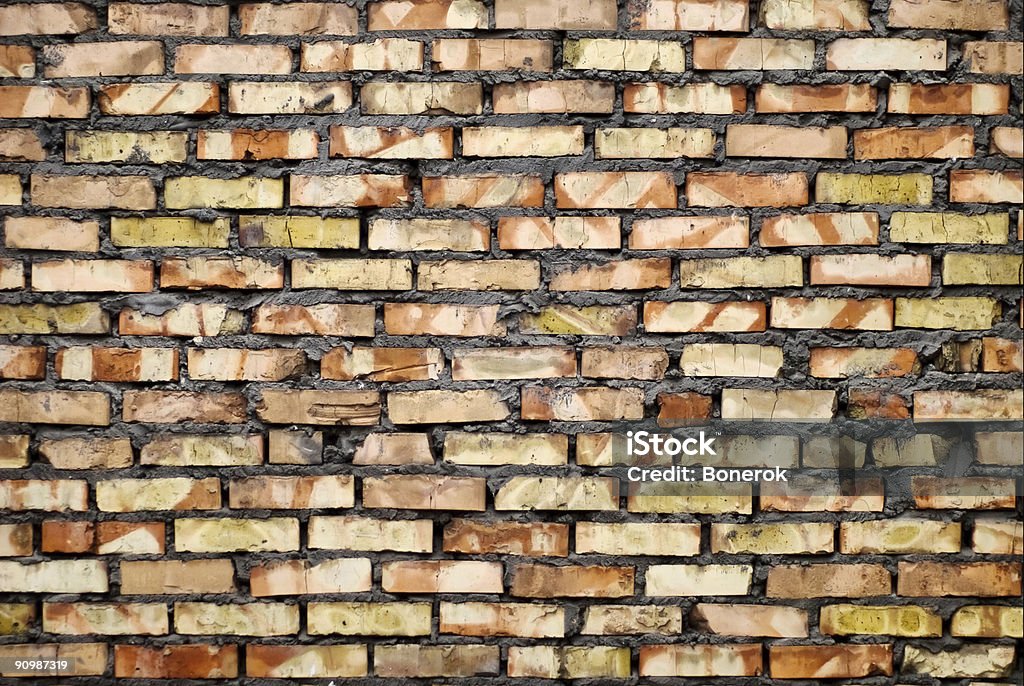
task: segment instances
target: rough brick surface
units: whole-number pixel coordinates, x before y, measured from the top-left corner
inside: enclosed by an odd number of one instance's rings
[[[166,683],[266,686],[287,683],[545,684],[911,684],[1021,684],[1021,434],[987,422],[1023,419],[1022,0],[173,0],[0,0],[0,682],[70,686]],[[773,461],[812,470],[793,483],[664,492],[618,479],[627,427],[685,427],[713,420],[753,429],[724,441],[715,467],[755,467]],[[962,443],[931,435],[844,441],[776,435],[772,421],[910,420],[977,425]],[[14,658],[74,659],[74,673],[13,669]],[[876,472],[848,486],[835,475],[863,467]]]

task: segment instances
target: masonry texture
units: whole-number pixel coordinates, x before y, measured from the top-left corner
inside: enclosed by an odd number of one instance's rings
[[[260,3],[2,2],[0,6],[0,379],[0,683],[103,685],[123,680],[268,685],[306,679],[443,684],[586,682],[684,684],[1020,684],[1022,507],[1014,492],[1022,434],[989,427],[957,443],[938,437],[797,442],[765,421],[725,446],[719,465],[815,467],[800,491],[752,484],[656,494],[614,478],[626,428],[751,420],[1022,420],[1022,10],[1020,0],[407,0]],[[72,659],[75,668],[62,674],[16,667],[15,658]],[[875,469],[857,493],[839,485],[837,467]],[[906,494],[889,490],[886,473],[905,473]]]

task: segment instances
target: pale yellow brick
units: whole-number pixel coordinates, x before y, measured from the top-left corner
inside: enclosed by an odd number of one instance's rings
[[[566,39],[563,44],[563,68],[573,70],[602,70],[656,72],[682,72],[686,70],[684,45],[680,42],[649,40],[623,40],[607,38]]]
[[[316,260],[302,259],[291,260],[292,287],[297,289],[314,288],[328,288],[346,290],[408,290],[412,288],[412,261],[400,259],[321,259]]]
[[[228,248],[230,221],[225,218],[218,218],[211,221],[204,221],[189,217],[111,217],[111,242],[117,247],[185,247]]]
[[[680,359],[680,369],[684,376],[763,377],[774,377],[778,375],[783,364],[783,348],[775,346],[765,346],[753,344],[698,343],[684,346]]]
[[[187,157],[188,137],[186,132],[159,131],[149,132],[67,131],[65,139],[65,161],[71,163],[107,163],[112,162],[160,164],[175,162],[185,162]]]
[[[375,602],[312,602],[308,604],[307,615],[308,630],[311,635],[390,636],[425,636],[431,633],[432,607],[430,603]]]
[[[538,126],[508,127],[488,126],[486,127],[466,127],[462,129],[463,155],[469,157],[549,157],[579,155],[583,153],[584,147],[583,126]]]
[[[1001,317],[1002,307],[998,300],[989,297],[953,296],[941,296],[932,298],[897,298],[895,304],[895,326],[904,328],[951,329],[959,331],[970,330],[987,330]]]
[[[631,127],[629,128],[603,128],[595,131],[595,157],[603,159],[630,158],[677,158],[681,157],[706,158],[713,156],[716,137],[713,130],[700,128],[672,128],[664,129]]]
[[[166,180],[164,192],[166,207],[173,209],[206,208],[224,209],[237,208],[279,208],[283,206],[283,180],[261,177],[242,177],[234,179],[221,179],[197,176],[173,177]]]
[[[1009,232],[1009,217],[1008,213],[966,214],[950,212],[894,212],[890,219],[890,240],[894,242],[917,243],[1007,244]]]

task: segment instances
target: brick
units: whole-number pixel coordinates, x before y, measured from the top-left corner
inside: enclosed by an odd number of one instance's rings
[[[799,286],[803,284],[802,261],[798,256],[772,256],[768,257],[737,257],[733,258],[684,260],[680,261],[680,282],[684,288],[773,288],[789,286]]]
[[[18,206],[22,204],[22,199],[23,191],[20,177],[16,175],[0,175],[0,206]]]
[[[34,291],[83,292],[147,292],[153,290],[153,264],[147,261],[135,260],[82,260],[67,259],[58,261],[35,262],[32,266],[32,285]]]
[[[931,284],[931,258],[927,255],[903,255],[885,256],[866,254],[851,254],[847,255],[820,255],[810,256],[810,275],[812,284],[888,285],[893,286],[927,286]]]
[[[783,351],[781,347],[746,344],[708,343],[706,344],[692,344],[684,347],[680,359],[680,369],[684,375],[701,377],[708,376],[756,377],[772,378],[778,375],[783,365]]]
[[[292,53],[289,47],[280,45],[207,45],[188,44],[175,47],[174,60],[174,73],[179,74],[288,74],[291,70]]]
[[[938,678],[977,677],[1009,677],[1014,668],[1015,652],[1012,646],[984,645],[966,645],[960,648],[937,651],[916,646],[908,646],[905,652],[902,667],[904,671],[910,674],[928,674]]]
[[[1024,448],[1024,435],[1013,432],[976,432],[975,437],[976,450],[975,455],[979,464],[1003,465],[1015,464],[1015,456],[1018,451],[1017,448]]]
[[[976,509],[980,510],[999,509],[1011,509],[1015,506],[1014,485],[1012,480],[989,477],[966,477],[953,479],[940,477],[916,476],[911,479],[911,491],[917,508],[924,510],[929,509]]]
[[[407,115],[441,113],[455,115],[481,114],[483,98],[482,88],[479,83],[440,82],[434,83],[406,82],[370,82],[363,85],[360,91],[360,98],[362,113],[368,115]]]
[[[445,38],[432,41],[432,67],[433,71],[497,71],[514,70],[530,72],[551,72],[553,47],[551,41],[527,39],[469,39]]]
[[[890,240],[895,242],[916,243],[961,243],[1006,244],[1009,227],[1008,215],[1000,213],[982,214],[964,214],[952,212],[894,212],[890,219]]]
[[[42,334],[59,333],[108,334],[110,329],[109,317],[100,307],[99,303],[86,302],[72,305],[0,305],[0,333],[9,334]]]
[[[1018,255],[977,254],[965,253],[947,253],[942,260],[942,280],[944,284],[967,284],[1018,285],[1022,283],[1022,271],[1024,260]]]
[[[669,363],[667,350],[659,348],[635,347],[619,347],[599,348],[595,347],[583,349],[581,361],[581,375],[585,377],[598,378],[618,378],[651,380],[663,378]]]
[[[163,44],[158,41],[119,41],[106,43],[79,43],[67,45],[48,45],[43,47],[42,56],[47,65],[43,73],[47,78],[162,74],[164,70]]]
[[[28,465],[29,455],[28,457],[30,435],[22,434],[0,434],[0,467],[6,469],[23,467]]]
[[[854,377],[877,378],[902,377],[918,372],[920,367],[916,353],[912,349],[901,348],[824,347],[811,349],[809,363],[812,376],[823,378],[849,378]]]
[[[378,423],[380,412],[379,394],[374,391],[340,390],[268,389],[262,391],[261,398],[256,405],[256,413],[265,422],[276,424],[350,425],[355,426],[374,425]]]
[[[665,129],[643,128],[609,128],[595,131],[595,157],[604,159],[629,158],[643,158],[712,157],[715,143],[715,133],[709,129],[695,129],[675,128]]]
[[[1000,0],[972,0],[951,5],[946,5],[933,0],[929,2],[912,2],[908,0],[897,0],[889,5],[888,22],[889,27],[908,28],[952,29],[961,31],[1004,30],[1009,29],[1008,5]]]
[[[321,359],[321,377],[327,379],[351,380],[358,379],[366,379],[374,381],[405,381],[437,379],[444,367],[443,357],[440,350],[435,348],[384,348],[356,347],[349,350],[342,348],[336,348],[326,353]]]
[[[155,191],[151,179],[143,176],[60,176],[32,174],[30,178],[30,192],[32,204],[42,207],[57,207],[77,209],[104,209],[111,208],[131,210],[150,210],[156,207]]]
[[[5,524],[0,526],[0,557],[31,556],[33,552],[32,524]]]
[[[840,38],[829,43],[826,52],[826,66],[827,70],[850,71],[869,71],[888,70],[911,71],[942,71],[946,69],[947,59],[946,41],[936,39],[874,38]]]
[[[234,567],[230,559],[223,558],[218,559],[200,559],[184,561],[168,560],[146,561],[124,561],[120,562],[121,582],[121,594],[126,595],[149,595],[201,593],[230,593],[235,590],[234,579]]]
[[[52,424],[78,424],[92,426],[105,426],[110,424],[110,399],[106,393],[90,391],[38,391],[34,392],[9,389],[0,391],[0,421],[9,422]]]
[[[451,209],[456,208],[529,207],[540,207],[543,203],[544,187],[539,176],[528,176],[476,175],[478,176],[424,177],[422,181],[424,203],[429,208]]]
[[[773,645],[769,647],[769,656],[770,672],[773,678],[792,679],[803,678],[810,679],[855,678],[877,675],[891,676],[893,672],[893,644],[838,645],[808,646],[795,645],[789,646]]]
[[[518,476],[511,479],[499,488],[495,495],[494,505],[496,510],[566,510],[570,511],[589,510],[618,510],[618,482],[613,479],[603,478],[571,478],[554,478]]]
[[[498,225],[498,243],[503,250],[527,250],[557,248],[574,249],[588,248],[593,249],[612,249],[620,247],[620,220],[614,217],[574,217],[560,216],[553,219],[538,217],[500,217]]]
[[[453,137],[451,128],[428,128],[421,132],[403,127],[365,127],[331,126],[330,131],[330,157],[360,157],[376,159],[451,159],[453,155]]]
[[[512,596],[536,598],[579,597],[596,597],[609,598],[629,596],[633,595],[635,569],[631,567],[587,566],[558,566],[538,564],[520,564],[513,567],[510,592]]]
[[[576,377],[576,358],[574,349],[569,347],[523,347],[493,349],[481,348],[455,350],[452,355],[452,379],[457,380],[554,378],[563,377]]]
[[[257,308],[253,316],[252,329],[254,333],[284,335],[300,335],[309,334],[358,337],[372,337],[374,332],[374,305],[367,305],[326,303],[317,305],[263,305]]]
[[[584,147],[583,130],[582,126],[544,126],[542,127],[466,127],[462,129],[463,155],[473,157],[536,157],[550,157],[582,154]]]
[[[0,378],[9,379],[41,379],[45,378],[47,353],[45,347],[35,346],[12,346],[2,345],[0,349]]]
[[[584,617],[584,623],[580,633],[584,635],[633,635],[650,634],[671,635],[679,633],[682,629],[682,610],[677,607],[618,605],[599,605],[587,608]]]
[[[667,555],[676,556],[697,555],[700,549],[700,526],[696,524],[677,523],[644,524],[638,523],[606,524],[591,522],[578,522],[576,526],[575,550],[579,553],[594,553],[619,556],[646,555],[662,556]]]
[[[351,6],[308,2],[297,2],[284,5],[277,5],[269,3],[252,3],[239,6],[240,31],[241,35],[354,35],[357,31],[357,10]]]
[[[1017,129],[1010,127],[994,127],[990,132],[990,154],[999,154],[1018,159],[1024,158],[1024,133],[1021,129]]]
[[[90,98],[89,89],[82,87],[9,86],[0,86],[0,116],[7,118],[81,119],[88,117],[90,109]]]
[[[675,676],[692,677],[706,677],[755,676],[763,672],[762,656],[760,645],[740,645],[719,644],[715,645],[648,645],[640,648],[639,671],[640,676],[663,677]]]
[[[788,607],[769,607],[749,605],[700,603],[694,606],[690,614],[690,622],[697,630],[714,634],[732,636],[803,637],[808,636],[808,620],[806,611]]]
[[[128,422],[173,423],[192,421],[204,423],[241,423],[245,421],[247,400],[239,393],[207,393],[183,391],[125,391],[123,398],[123,419]]]
[[[746,110],[746,89],[741,86],[724,86],[713,83],[692,83],[678,86],[662,83],[634,83],[625,85],[623,92],[623,107],[626,112],[635,113],[661,113],[665,114],[686,113],[715,114],[736,114]]]
[[[521,435],[490,432],[486,433],[450,432],[445,434],[444,447],[444,461],[455,464],[474,465],[523,464],[558,465],[567,463],[568,441],[566,436],[559,434],[545,434],[533,433]]]
[[[289,191],[291,205],[315,207],[332,207],[336,206],[357,207],[395,207],[410,204],[409,181],[407,176],[377,174],[325,176],[293,175],[289,176]]]
[[[57,603],[44,602],[42,617],[44,631],[51,634],[76,635],[102,634],[107,635],[160,635],[169,633],[167,607],[162,604],[140,603]]]
[[[427,510],[442,509],[466,511],[484,511],[486,497],[484,480],[470,477],[455,477],[424,475],[391,475],[380,477],[367,477],[363,479],[363,506],[369,508],[420,509]]]
[[[1024,415],[1024,392],[1017,390],[986,390],[969,391],[918,391],[914,393],[914,420],[949,420],[994,419],[1017,419]]]
[[[418,291],[453,290],[493,291],[498,290],[534,290],[541,286],[540,262],[521,259],[512,260],[461,260],[421,261],[418,266],[416,286]]]
[[[73,347],[59,349],[56,354],[54,365],[59,378],[73,380],[138,382],[147,381],[175,381],[178,377],[178,350],[169,348],[106,348]]]
[[[119,35],[188,36],[203,37],[219,37],[228,35],[229,8],[225,6],[206,6],[182,3],[162,3],[154,6],[125,2],[111,2],[107,9],[107,29],[110,34]]]
[[[256,476],[230,480],[229,485],[229,507],[233,509],[335,509],[352,507],[354,503],[354,482],[352,477],[347,475],[325,475],[321,476]]]
[[[326,635],[330,634],[384,636],[420,636],[429,635],[431,630],[431,603],[399,603],[391,602],[378,604],[363,602],[311,602],[308,606],[308,617],[309,631],[310,635]]]
[[[344,112],[350,108],[352,103],[352,91],[350,82],[287,83],[283,82],[235,82],[229,84],[228,95],[228,112],[235,114],[335,114]]]
[[[0,648],[0,656],[8,660],[24,657],[28,651],[37,659],[53,661],[58,659],[66,659],[76,665],[76,675],[85,676],[95,676],[105,674],[107,659],[107,645],[100,643],[53,643],[49,644],[37,642],[33,644],[8,644]],[[33,671],[20,671],[17,676],[52,676],[53,670],[42,669]]]
[[[283,518],[255,519],[216,518],[205,519],[193,518],[175,520],[174,527],[175,549],[180,552],[258,552],[262,551],[281,552],[298,550],[299,528],[298,519]]]
[[[218,84],[195,82],[174,82],[172,83],[125,83],[102,86],[98,89],[97,100],[100,110],[103,114],[119,116],[130,115],[159,115],[178,114],[197,115],[212,114],[220,111],[220,90]]]
[[[120,678],[173,678],[196,679],[233,678],[238,676],[237,645],[178,644],[152,648],[138,645],[116,645],[114,652],[114,675]]]
[[[108,589],[108,572],[106,563],[96,560],[54,560],[24,564],[17,561],[0,560],[0,585],[4,588],[6,593],[38,593],[57,594],[106,593]]]
[[[371,564],[368,558],[341,558],[314,563],[303,560],[288,560],[265,563],[252,568],[250,576],[250,585],[254,597],[365,592],[370,590],[371,582]]]
[[[0,626],[4,635],[13,635],[26,633],[29,627],[35,622],[36,610],[34,603],[2,603],[0,607]]]
[[[677,204],[675,184],[671,176],[664,172],[576,172],[555,175],[555,195],[557,207],[575,209],[610,208],[675,208]]]
[[[330,41],[319,41],[311,43],[301,43],[301,71],[306,72],[345,72],[362,70],[369,71],[420,71],[423,67],[423,43],[399,38],[383,38],[372,41],[356,43]],[[320,5],[327,8],[332,5]]]
[[[41,441],[38,449],[41,456],[57,469],[92,469],[99,468],[114,469],[132,466],[133,456],[130,441],[126,439],[104,439],[69,438],[65,439],[49,439]]]
[[[166,258],[161,262],[160,273],[161,286],[165,288],[181,288],[193,290],[209,288],[258,289],[274,289],[283,287],[284,279],[284,264],[275,265],[255,258],[244,257],[208,257]]]
[[[118,326],[119,332],[123,335],[157,335],[190,337],[195,336],[240,333],[244,328],[244,318],[241,312],[222,305],[210,303],[202,303],[196,304],[186,303],[176,307],[172,307],[160,314],[148,314],[142,311],[125,308],[120,311]]]
[[[582,39],[568,39],[563,42],[563,67],[572,70],[592,70],[670,72],[682,72],[686,70],[685,51],[682,42],[647,40],[624,40],[605,38],[586,38]]]
[[[581,113],[610,114],[614,106],[615,92],[612,84],[598,81],[576,80],[561,80],[557,81],[516,82],[495,84],[492,91],[493,110],[495,114],[508,114],[527,113],[534,114]]]
[[[7,36],[32,35],[64,35],[84,33],[97,28],[98,24],[95,10],[82,3],[46,3],[40,4],[12,3],[0,9],[0,35]]]
[[[1004,85],[971,83],[941,84],[893,83],[889,86],[888,109],[890,113],[921,115],[934,114],[960,114],[993,115],[1008,113],[1009,90]]]
[[[283,180],[277,179],[251,176],[232,179],[219,179],[197,176],[167,178],[165,182],[164,194],[166,207],[173,209],[204,208],[228,209],[233,208],[280,208],[283,204]]]
[[[545,421],[600,421],[633,420],[641,419],[643,415],[643,395],[641,390],[636,388],[587,387],[579,388],[556,388],[532,386],[522,388],[521,413],[523,419]]]
[[[186,217],[111,217],[111,243],[120,247],[196,247],[227,248],[230,225],[226,219],[218,219],[208,222]]]
[[[383,677],[469,677],[477,675],[495,675],[500,671],[499,646],[473,645],[431,646],[409,645],[376,646],[374,653],[374,674]]]
[[[1024,175],[1018,171],[994,172],[986,170],[958,170],[950,172],[950,202],[1007,203],[1019,204],[1024,201]]]
[[[948,126],[950,127],[916,128],[900,127],[856,130],[854,134],[854,159],[953,159],[974,156],[973,129],[966,127]]]
[[[410,303],[385,303],[384,308],[384,326],[387,333],[394,335],[425,335],[475,337],[484,336],[504,336],[506,332],[506,325],[498,320],[498,306],[428,304]]]
[[[863,31],[870,30],[869,17],[869,4],[860,0],[803,0],[798,3],[791,3],[780,0],[769,0],[759,8],[765,25],[768,29],[799,30],[810,30],[819,29],[841,31]]]
[[[443,551],[479,554],[490,553],[509,555],[548,557],[566,557],[568,553],[569,528],[567,524],[546,523],[542,522],[522,523],[512,521],[484,522],[465,519],[452,519],[443,529]]]
[[[299,633],[299,606],[277,603],[253,603],[226,605],[200,602],[175,602],[174,607],[174,628],[176,633],[190,635],[276,636]]]
[[[318,136],[314,131],[301,129],[292,131],[239,129],[229,130],[212,130],[202,129],[197,134],[197,159],[238,160],[247,161],[273,159],[313,159],[317,157]]]
[[[439,629],[441,633],[469,636],[508,636],[534,638],[560,637],[564,635],[565,612],[562,608],[552,605],[538,605],[522,603],[497,603],[467,602],[453,603],[441,602],[439,616]]]
[[[99,554],[153,554],[162,555],[165,551],[165,526],[163,522],[144,523],[112,522],[99,522],[96,528],[95,551]]]
[[[380,250],[399,251],[411,247],[419,251],[448,250],[463,252],[486,252],[490,246],[490,230],[487,224],[479,221],[456,219],[435,219],[423,218],[397,219],[375,218],[370,222],[368,236],[368,246],[370,250]],[[353,245],[345,247],[357,247]]]
[[[174,434],[155,437],[143,446],[140,455],[140,464],[153,464],[167,466],[240,466],[261,464],[263,460],[263,448],[262,437],[258,435],[224,435]]]
[[[641,258],[637,259],[586,265],[568,270],[560,270],[553,275],[549,284],[549,290],[556,291],[644,290],[670,287],[671,261],[666,258]]]
[[[376,519],[354,516],[312,516],[309,521],[309,548],[316,548],[365,551],[431,552],[433,545],[433,524],[431,520],[396,520]]]
[[[503,420],[509,416],[509,408],[497,391],[486,389],[457,391],[453,390],[392,391],[387,395],[388,417],[396,424],[471,423]]]
[[[869,84],[831,84],[811,86],[801,85],[762,84],[758,86],[755,92],[755,110],[760,113],[831,112],[875,112],[877,105],[877,93]]]
[[[159,164],[174,162],[185,162],[187,155],[187,134],[183,132],[139,132],[67,131],[65,143],[65,161],[73,163],[136,162]]]
[[[963,47],[963,58],[967,65],[970,73],[996,74],[1024,74],[1024,44],[1017,42],[986,42],[966,41]]]
[[[0,159],[7,161],[41,161],[46,160],[47,152],[37,132],[28,128],[2,128],[0,132]]]
[[[35,52],[30,46],[8,46],[0,46],[0,78],[31,78],[35,76]]]
[[[666,302],[660,301],[647,301],[644,305],[644,327],[651,332],[673,333],[706,331],[717,332],[742,331],[764,331],[766,323],[766,309],[763,303],[738,301],[713,303],[693,301]]]
[[[790,566],[781,565],[770,568],[767,581],[766,596],[771,598],[864,597],[889,596],[893,590],[890,573],[883,566],[876,564],[813,564],[805,566],[796,565]]]
[[[779,207],[804,205],[808,203],[808,184],[806,175],[799,173],[752,174],[746,175],[728,172],[694,172],[687,175],[685,191],[688,204],[695,207],[726,207],[739,206],[762,207]]]
[[[444,29],[484,29],[488,27],[488,11],[484,4],[476,0],[383,0],[367,7],[369,31],[410,31]]]
[[[958,609],[953,615],[951,623],[951,635],[958,636],[992,638],[1011,637],[1021,638],[1022,634],[1022,622],[1021,609],[998,606],[966,606]]]
[[[815,196],[818,202],[842,204],[906,204],[927,205],[931,203],[932,197],[933,179],[929,175],[914,173],[899,175],[882,175],[835,173],[818,173],[815,179]]]
[[[561,678],[573,679],[590,678],[622,678],[630,676],[630,649],[605,646],[530,646],[509,648],[508,672],[510,677]]]
[[[429,443],[427,433],[398,432],[394,433],[371,433],[357,449],[353,457],[353,464],[391,464],[395,465],[408,464],[434,464],[434,456]]]
[[[749,246],[749,220],[745,217],[731,216],[707,216],[671,217],[635,220],[629,238],[629,248],[654,250],[661,249],[724,248],[743,248]]]
[[[895,322],[897,327],[935,329],[947,328],[955,330],[977,330],[990,328],[1001,315],[1001,305],[995,299],[986,297],[949,296],[926,299],[896,298]]]
[[[386,562],[382,564],[382,588],[385,592],[398,593],[503,593],[503,565],[498,562],[439,560]]]
[[[267,645],[251,644],[246,646],[246,673],[251,677],[288,678],[303,678],[358,677],[367,675],[368,665],[366,645],[338,645],[320,646],[298,645]]]
[[[650,3],[633,0],[627,6],[631,20],[630,28],[634,30],[701,31],[749,31],[748,3],[739,0],[727,0],[710,4],[688,0],[654,0]]]
[[[239,218],[239,244],[245,247],[282,247],[339,249],[359,247],[359,221],[354,218],[317,217],[299,216],[269,216],[247,215]]]
[[[726,155],[730,157],[782,157],[842,159],[846,158],[847,136],[846,128],[841,126],[825,127],[792,127],[764,125],[732,124],[726,128]]]
[[[542,309],[535,314],[525,314],[520,317],[520,331],[524,333],[547,334],[610,335],[623,335],[636,329],[636,315],[635,308],[629,307],[599,306],[582,307],[562,306],[550,306]]]
[[[780,70],[784,69],[807,70],[812,68],[814,56],[814,42],[809,40],[797,40],[754,38],[723,38],[697,37],[693,43],[693,69],[698,70]]]
[[[1021,590],[1021,572],[1019,564],[991,562],[955,563],[929,562],[899,562],[897,593],[903,596],[922,597],[969,596],[987,597],[1018,596]]]
[[[318,464],[322,463],[323,441],[323,432],[298,429],[296,430],[270,430],[268,438],[268,461],[272,464]],[[261,441],[258,447],[262,448]]]
[[[320,259],[314,260],[296,259],[291,262],[291,275],[292,287],[296,289],[317,288],[328,288],[342,290],[408,290],[412,288],[412,266],[409,260],[371,259]]]
[[[711,530],[711,542],[712,552],[763,554],[820,554],[833,552],[833,527],[831,523],[775,524],[727,524],[713,523]]]
[[[942,620],[940,616],[924,608],[915,606],[873,606],[851,605],[832,605],[821,608],[820,624],[822,633],[833,635],[880,635],[922,637],[937,637],[942,635]]]
[[[495,11],[495,26],[499,29],[518,29],[599,30],[615,30],[617,23],[617,4],[611,0],[598,0],[585,8],[566,0],[555,0],[549,4],[530,0],[521,3],[514,0],[496,0]]]
[[[1020,372],[1024,371],[1024,345],[1019,341],[997,338],[987,337],[983,340],[982,363],[982,370],[987,372],[1006,373]]]

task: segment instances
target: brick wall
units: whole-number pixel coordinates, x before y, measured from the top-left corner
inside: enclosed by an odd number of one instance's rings
[[[972,494],[944,468],[952,447],[937,438],[891,446],[862,440],[853,452],[882,475],[913,466],[910,493],[851,497],[822,483],[794,495],[746,485],[727,494],[648,497],[608,476],[626,427],[720,419],[1021,419],[1022,57],[1020,0],[407,0],[260,3],[4,2],[0,5],[0,334],[0,594],[0,670],[16,656],[75,658],[79,676],[33,683],[105,684],[122,679],[210,679],[234,685],[268,679],[363,677],[479,684],[523,680],[698,678],[703,685],[853,679],[865,683],[1020,683],[1022,517],[1012,487],[1021,453],[1020,433],[987,431],[965,442]],[[836,467],[832,451],[804,443],[787,449],[803,467]],[[786,449],[775,436],[745,438],[746,459]]]

